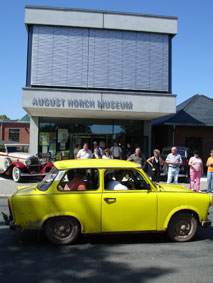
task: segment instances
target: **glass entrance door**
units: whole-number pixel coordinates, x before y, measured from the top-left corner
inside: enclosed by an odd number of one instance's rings
[[[92,144],[96,141],[99,146],[100,141],[104,141],[106,146],[106,147],[110,147],[112,145],[113,141],[113,135],[107,134],[101,134],[97,135],[91,134],[82,134],[78,133],[80,134],[71,134],[71,140],[70,138],[71,143],[70,147],[73,151],[77,144],[81,144],[80,145],[82,149],[83,144],[86,143],[88,144],[89,149],[93,152],[94,145]]]

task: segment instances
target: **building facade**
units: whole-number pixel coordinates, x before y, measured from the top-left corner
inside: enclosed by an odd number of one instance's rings
[[[194,150],[198,150],[203,161],[206,165],[206,161],[210,154],[210,152],[213,148],[213,111],[212,113],[213,105],[213,99],[203,95],[198,94],[193,96],[177,106],[177,111],[175,114],[162,118],[157,119],[152,122],[152,147],[161,149],[165,146],[185,146],[191,148],[191,156]]]
[[[30,122],[26,121],[16,120],[4,120],[0,119],[0,141],[11,141],[18,142],[26,144],[29,144],[30,126]]]
[[[128,141],[133,147],[141,146],[145,155],[149,154],[151,147],[151,120],[176,112],[176,96],[172,94],[171,83],[171,61],[172,39],[177,32],[177,18],[173,17],[157,16],[100,11],[27,6],[25,10],[25,22],[28,34],[27,76],[26,85],[23,89],[23,107],[31,117],[30,128],[30,153],[45,152],[72,157],[75,146],[87,142],[91,148],[94,141],[105,141],[106,146],[111,146],[115,139],[124,147]]]

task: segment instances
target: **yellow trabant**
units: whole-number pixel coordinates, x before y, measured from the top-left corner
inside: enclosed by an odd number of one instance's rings
[[[153,183],[138,164],[132,162],[119,160],[86,159],[88,160],[74,160],[58,161],[54,163],[54,167],[44,179],[35,186],[18,187],[17,191],[8,199],[10,214],[10,224],[11,228],[44,230],[47,237],[52,243],[61,245],[73,242],[80,234],[103,233],[138,232],[151,231],[155,232],[166,231],[172,240],[184,242],[193,239],[199,223],[203,228],[211,224],[207,217],[209,208],[212,203],[212,195],[193,192],[183,186]]]

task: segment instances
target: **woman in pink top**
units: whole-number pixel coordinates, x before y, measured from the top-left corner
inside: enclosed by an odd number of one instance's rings
[[[203,175],[203,163],[200,157],[199,158],[199,153],[198,151],[194,151],[194,157],[191,157],[189,161],[190,171],[190,188],[193,192],[194,190],[194,182],[196,178],[196,190],[197,192],[201,192],[200,189],[200,178],[202,173]]]

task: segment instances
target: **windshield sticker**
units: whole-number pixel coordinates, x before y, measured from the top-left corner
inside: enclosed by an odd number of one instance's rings
[[[60,171],[57,176],[55,180],[56,181],[60,181],[65,172],[66,171]]]

